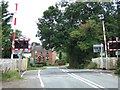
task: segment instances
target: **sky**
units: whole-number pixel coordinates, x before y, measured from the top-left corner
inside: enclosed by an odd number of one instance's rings
[[[22,31],[22,35],[23,35],[28,38],[30,38],[30,43],[35,42],[41,43],[40,42],[39,38],[36,38],[35,36],[37,32],[38,29],[36,23],[38,22],[38,18],[41,18],[43,14],[44,11],[48,9],[49,6],[54,5],[55,5],[55,3],[59,0],[4,0],[9,2],[8,5],[9,3],[8,11],[11,13],[15,12],[15,3],[18,3],[18,9],[16,14],[17,22],[15,28],[21,31]],[[12,26],[14,26],[13,24]]]

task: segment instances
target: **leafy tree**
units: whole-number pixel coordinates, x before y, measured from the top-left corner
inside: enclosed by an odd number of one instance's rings
[[[86,62],[90,62],[88,60],[92,58],[93,54],[92,49],[92,45],[98,43],[104,43],[103,39],[102,24],[98,17],[99,14],[104,14],[105,16],[105,23],[107,34],[107,40],[113,40],[114,38],[115,37],[120,35],[118,32],[119,29],[117,25],[116,27],[117,21],[118,20],[114,17],[117,17],[117,12],[116,14],[117,9],[114,7],[112,2],[83,2],[74,2],[76,3],[67,4],[65,7],[65,8],[64,12],[60,10],[58,5],[52,6],[47,9],[43,14],[43,18],[39,18],[39,22],[37,24],[39,29],[37,33],[40,38],[40,39],[42,42],[43,47],[48,48],[52,48],[60,50],[64,50],[67,54],[69,60],[70,66],[70,67],[74,68],[78,68],[80,65],[84,65]]]
[[[3,49],[4,47],[4,50],[2,52],[2,58],[10,58],[11,57],[12,43],[12,34],[13,30],[11,29],[11,25],[9,24],[10,20],[13,16],[13,13],[9,13],[7,9],[9,5],[8,6],[8,2],[6,2],[3,0],[1,2],[2,14],[1,12],[2,22],[2,29],[0,29],[2,31],[0,33],[3,35],[0,35],[0,41],[2,41],[2,45],[1,44],[0,46],[2,46]],[[16,38],[20,37],[21,36],[22,36],[21,32],[22,33],[20,30],[16,30]]]
[[[0,59],[2,56],[2,49],[1,51],[2,45],[2,15],[1,17],[2,13],[2,8],[0,4]]]
[[[9,12],[7,10],[8,6],[8,2],[3,1],[1,2],[2,10],[2,46],[4,49],[2,52],[2,57],[5,58],[10,58],[11,52],[11,44],[12,46],[11,39],[11,32],[12,32],[10,24],[8,24],[10,17],[11,17]]]

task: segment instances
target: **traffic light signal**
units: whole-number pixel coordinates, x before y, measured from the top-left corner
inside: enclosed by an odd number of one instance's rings
[[[20,41],[21,40],[15,40],[15,44],[14,44],[16,49],[17,48],[23,49],[24,48],[28,48],[28,41],[24,40]]]

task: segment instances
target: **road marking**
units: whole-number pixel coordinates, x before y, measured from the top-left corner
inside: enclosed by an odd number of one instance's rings
[[[113,76],[112,74],[108,74],[106,75]]]
[[[72,73],[72,75],[76,76],[76,77],[80,78],[80,79],[85,81],[98,87],[99,88],[104,88],[104,87],[91,81],[87,79],[81,77],[77,75]]]
[[[105,87],[102,86],[91,81],[87,79],[81,77],[73,73],[69,74],[69,73],[67,74],[70,75],[70,76],[83,82],[94,88],[97,88],[101,90],[101,89],[105,89],[106,90]],[[68,70],[61,69],[63,72],[70,72]]]
[[[26,72],[26,71],[21,74],[21,79],[23,76]]]
[[[73,75],[68,73],[68,75],[69,75],[74,78],[79,80],[89,85],[90,86],[92,86],[94,88],[99,88],[95,86],[79,78]]]
[[[38,77],[42,88],[43,87],[44,87],[43,81],[42,80],[40,76],[40,72],[41,70],[38,71]]]
[[[68,72],[70,71],[63,69],[59,69],[62,70],[64,72]]]

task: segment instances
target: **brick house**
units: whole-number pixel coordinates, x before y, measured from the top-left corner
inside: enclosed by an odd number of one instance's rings
[[[35,62],[40,62],[45,61],[49,64],[55,65],[54,64],[56,60],[56,51],[48,50],[43,49],[40,45],[35,45],[37,46],[32,46],[31,49],[31,57],[34,58],[35,58]]]

